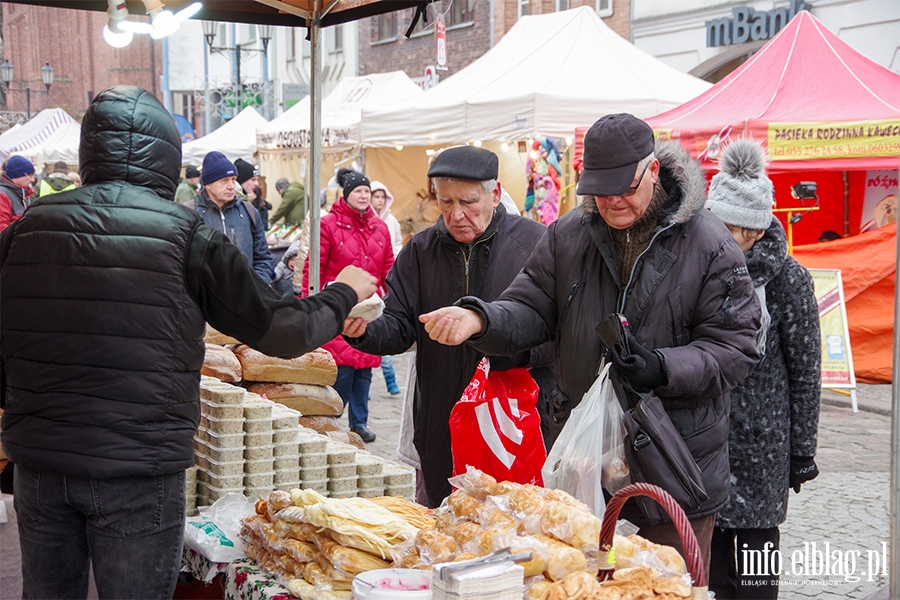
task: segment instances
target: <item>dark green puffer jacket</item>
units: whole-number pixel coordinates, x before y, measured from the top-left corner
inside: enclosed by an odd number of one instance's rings
[[[179,133],[173,119],[150,93],[132,86],[117,86],[98,95],[85,117],[79,153],[84,187],[39,199],[0,239],[0,355],[5,373],[5,410],[2,421],[4,450],[14,463],[79,477],[101,478],[155,476],[177,472],[193,464],[192,438],[199,420],[199,370],[203,360],[205,321],[270,355],[297,356],[336,336],[345,317],[356,300],[353,290],[342,285],[303,304],[295,298],[280,298],[255,277],[236,247],[202,223],[199,215],[173,202],[181,158]]]

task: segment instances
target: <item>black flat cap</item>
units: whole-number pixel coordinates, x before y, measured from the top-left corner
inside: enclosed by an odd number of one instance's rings
[[[473,146],[457,146],[446,149],[436,156],[427,174],[431,178],[439,177],[477,181],[486,181],[498,178],[499,160],[497,155],[489,150]]]
[[[577,195],[611,196],[623,193],[631,186],[635,176],[638,163],[654,151],[654,136],[652,128],[645,122],[630,114],[619,113],[604,116],[597,120],[586,133],[584,140],[583,163],[583,171],[576,190]]]

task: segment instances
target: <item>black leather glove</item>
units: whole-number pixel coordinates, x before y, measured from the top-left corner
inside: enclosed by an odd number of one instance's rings
[[[666,377],[664,372],[661,358],[656,352],[648,350],[639,344],[631,333],[626,330],[627,347],[631,350],[630,354],[626,352],[622,344],[618,343],[614,344],[611,354],[614,365],[619,375],[623,378],[638,392],[645,393],[666,383]]]
[[[796,493],[800,492],[801,485],[806,482],[816,478],[819,472],[813,457],[790,456],[790,472],[789,477],[790,485]]]

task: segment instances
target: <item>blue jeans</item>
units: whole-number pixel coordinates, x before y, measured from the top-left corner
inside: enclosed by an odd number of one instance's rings
[[[16,464],[14,484],[14,504],[17,515],[22,558],[23,599],[85,598],[88,590],[89,566],[92,566],[100,599],[171,599],[180,569],[185,518],[184,471],[166,476],[105,479],[76,478],[51,471],[37,471]]]
[[[349,425],[351,429],[358,427],[366,427],[368,414],[368,403],[369,391],[372,379],[372,372],[370,368],[358,369],[348,366],[339,366],[337,379],[333,387],[342,398],[344,406],[349,406]]]

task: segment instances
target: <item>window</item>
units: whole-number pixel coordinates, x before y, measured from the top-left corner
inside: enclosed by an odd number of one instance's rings
[[[297,57],[297,28],[291,28],[288,36],[287,43],[287,61],[295,61]]]
[[[219,30],[217,38],[220,42],[221,46],[229,47],[232,45],[232,41],[229,35],[229,29],[226,23],[220,23]]]
[[[397,19],[395,13],[388,13],[376,16],[375,19],[375,29],[373,39],[373,41],[384,41],[396,39],[397,35],[396,30]]]
[[[332,52],[339,53],[343,51],[343,31],[344,25],[340,24],[333,27]]]
[[[569,6],[568,5],[568,0],[557,0],[556,5],[557,3],[556,10],[559,11],[563,11],[568,10]]]
[[[600,17],[610,17],[613,13],[612,0],[596,0],[596,9]]]
[[[466,23],[470,23],[474,21],[474,0],[452,0],[449,13],[447,16],[447,26],[459,25]]]
[[[518,0],[518,17],[529,15],[530,13],[529,0]]]
[[[257,36],[257,29],[255,24],[249,24],[245,26],[246,30],[244,37],[246,43],[251,43],[255,41]]]

